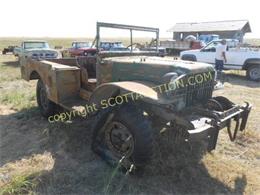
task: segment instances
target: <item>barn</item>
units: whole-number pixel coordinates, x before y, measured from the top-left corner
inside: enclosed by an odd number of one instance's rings
[[[216,21],[210,22],[188,23],[177,23],[170,29],[167,31],[173,33],[173,39],[177,40],[181,40],[188,36],[188,35],[192,35],[196,37],[200,36],[198,35],[216,34],[220,36],[220,38],[231,39],[237,39],[241,42],[243,42],[243,38],[245,34],[251,32],[251,28],[248,20],[228,20],[226,21]]]

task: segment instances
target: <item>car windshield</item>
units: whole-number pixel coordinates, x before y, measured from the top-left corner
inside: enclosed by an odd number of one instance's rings
[[[210,50],[216,48],[218,44],[219,46],[220,42],[212,42],[210,43],[202,49],[205,50]]]
[[[123,42],[115,42],[113,46],[114,47],[126,47],[121,43]]]
[[[90,43],[88,42],[78,42],[77,44],[77,48],[86,48],[91,47]]]
[[[42,48],[49,48],[49,46],[47,42],[25,42],[24,44],[24,48],[27,49]]]
[[[205,51],[211,51],[209,50],[213,51],[212,49],[216,48],[217,46],[218,45],[222,43],[219,41],[213,41],[211,42],[206,46],[203,48],[201,49]],[[227,40],[227,50],[231,48],[235,48],[239,45],[239,41],[237,40]]]
[[[118,48],[125,48],[125,46],[121,43],[123,42],[102,42],[101,41],[100,46],[105,49]]]

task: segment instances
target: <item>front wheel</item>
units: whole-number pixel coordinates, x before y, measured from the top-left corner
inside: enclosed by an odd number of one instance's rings
[[[253,81],[260,81],[260,65],[251,65],[247,70],[247,78]]]
[[[113,164],[118,163],[121,158],[127,159],[128,165],[133,164],[137,167],[141,167],[151,160],[153,153],[154,138],[153,134],[154,134],[151,124],[147,117],[144,116],[142,111],[132,105],[124,105],[113,113],[113,117],[109,120],[110,112],[99,119],[93,129],[94,131],[93,142],[94,142],[94,150],[104,157],[108,162],[112,160]],[[97,151],[95,148],[102,148]],[[106,156],[104,154],[110,154]]]
[[[55,103],[48,99],[45,85],[44,84],[40,78],[37,83],[36,93],[37,99],[37,103],[41,113],[44,117],[48,117],[54,115],[56,112],[57,105]]]

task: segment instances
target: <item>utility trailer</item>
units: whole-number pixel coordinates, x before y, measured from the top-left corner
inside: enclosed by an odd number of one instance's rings
[[[204,46],[203,45],[201,41],[194,40],[196,41],[186,40],[178,40],[180,41],[174,40],[164,40],[160,41],[160,46],[165,48],[167,53],[171,55],[179,55],[181,51],[184,51],[192,49],[200,49]]]
[[[57,107],[62,107],[66,110],[75,111],[81,113],[84,109],[94,121],[91,128],[85,128],[92,131],[92,149],[107,161],[113,164],[120,163],[126,169],[131,170],[145,166],[151,159],[154,153],[156,136],[160,136],[160,129],[164,128],[169,131],[173,131],[180,139],[191,141],[196,140],[208,139],[208,151],[215,149],[220,129],[227,128],[230,140],[234,141],[238,132],[245,129],[251,106],[248,102],[242,106],[236,104],[223,96],[213,97],[215,71],[212,65],[196,62],[176,61],[158,56],[158,52],[137,52],[133,51],[127,52],[105,52],[99,51],[100,33],[100,28],[117,28],[129,30],[131,35],[133,30],[154,32],[157,39],[156,47],[158,51],[159,29],[108,23],[97,23],[97,34],[95,43],[98,53],[96,57],[85,57],[53,59],[39,61],[25,57],[21,61],[22,78],[28,81],[34,79],[38,80],[36,92],[38,105],[43,116],[50,118],[57,114]],[[231,130],[231,124],[234,120],[235,128]]]

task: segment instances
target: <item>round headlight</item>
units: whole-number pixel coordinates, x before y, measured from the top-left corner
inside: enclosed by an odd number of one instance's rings
[[[176,73],[171,77],[170,82],[170,83],[174,82],[178,77],[178,75]]]
[[[170,72],[166,74],[165,74],[162,79],[163,79],[164,84],[165,83],[168,83],[173,82],[177,77],[178,79],[178,74],[174,72]]]

